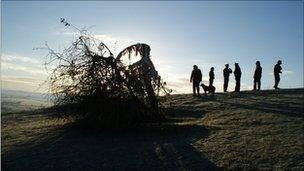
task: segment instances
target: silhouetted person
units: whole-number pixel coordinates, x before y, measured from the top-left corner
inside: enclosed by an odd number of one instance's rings
[[[242,73],[240,68],[238,64],[239,63],[235,63],[235,67],[234,74],[236,82],[235,88],[234,92],[239,92],[240,90],[240,85],[241,75]]]
[[[279,59],[276,65],[275,64],[274,71],[275,83],[274,87],[275,89],[279,89],[278,85],[280,81],[280,73],[282,73],[282,66],[281,68],[282,61],[280,60]]]
[[[229,77],[232,72],[233,71],[229,68],[229,64],[226,64],[224,70],[223,69],[224,83],[224,92],[227,92],[228,85],[229,79]]]
[[[214,71],[214,67],[211,67],[209,74],[209,87],[213,86],[213,83],[215,78]]]
[[[253,78],[254,78],[254,83],[253,90],[260,90],[261,84],[262,71],[262,67],[260,65],[260,61],[256,61],[256,67]]]
[[[193,70],[191,74],[190,81],[191,82],[193,83],[193,93],[194,97],[196,95],[196,91],[197,91],[197,95],[200,95],[200,91],[199,84],[201,82],[202,78],[202,74],[200,69],[198,69],[198,68],[195,64],[193,67]]]

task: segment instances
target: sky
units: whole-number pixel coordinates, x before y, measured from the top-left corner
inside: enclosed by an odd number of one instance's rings
[[[222,71],[227,62],[234,71],[234,62],[239,63],[242,71],[241,90],[251,90],[256,61],[259,60],[263,69],[262,81],[262,89],[272,89],[274,83],[273,68],[278,60],[282,60],[283,73],[279,87],[284,88],[303,88],[303,1],[218,1],[214,2],[206,1],[118,1],[13,1],[1,1],[1,36],[2,40],[1,57],[1,83],[2,89],[8,89],[39,92],[47,91],[46,81],[48,73],[45,69],[44,64],[48,51],[36,48],[44,47],[46,42],[50,47],[59,52],[70,45],[75,38],[76,30],[65,26],[60,22],[60,18],[64,18],[78,28],[85,28],[108,45],[112,50],[116,54],[129,45],[137,43],[145,43],[151,46],[151,57],[157,70],[169,87],[173,89],[175,93],[191,93],[192,87],[189,79],[193,64],[197,64],[203,74],[203,83],[208,84],[208,74],[211,67],[215,67],[215,83],[216,91],[222,91],[223,83],[223,76]],[[234,76],[231,74],[228,91],[233,91],[235,84]]]

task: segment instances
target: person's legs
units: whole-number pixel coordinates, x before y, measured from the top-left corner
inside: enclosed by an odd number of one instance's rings
[[[254,81],[253,90],[256,90],[256,88],[257,84],[256,86],[257,80],[255,78]]]
[[[197,90],[197,94],[200,95],[200,89],[199,82],[197,82],[196,86]]]
[[[277,89],[278,89],[278,85],[280,80],[280,76],[279,75],[275,75],[275,83],[274,88]]]
[[[240,90],[240,78],[236,78],[236,81],[235,92],[239,92]]]
[[[227,92],[228,84],[228,80],[229,82],[228,78],[224,78],[224,92]]]
[[[209,79],[209,86],[213,86],[213,82],[214,80],[213,79]]]
[[[280,76],[278,74],[277,81],[277,88],[280,88],[278,87],[280,80]]]
[[[238,87],[237,91],[240,92],[241,80],[241,78],[239,78],[238,81]]]
[[[195,88],[196,85],[194,81],[193,82],[193,88],[192,86],[193,90],[193,95],[196,95],[196,89],[195,91],[196,87]]]
[[[257,81],[258,85],[258,90],[260,90],[261,86],[261,80],[260,79]]]

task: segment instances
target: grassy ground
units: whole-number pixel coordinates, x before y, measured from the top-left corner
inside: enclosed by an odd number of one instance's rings
[[[29,112],[9,113],[2,115],[2,170],[61,170],[65,169],[72,170],[98,170],[102,169],[111,170],[145,170],[149,169],[156,170],[220,170],[225,169],[260,170],[293,169],[304,170],[304,89],[289,90],[252,92],[230,93],[220,93],[213,96],[192,97],[191,95],[173,95],[167,99],[163,106],[170,122],[159,125],[148,125],[136,130],[117,134],[104,133],[81,128],[69,120],[57,119],[48,114],[39,111]]]

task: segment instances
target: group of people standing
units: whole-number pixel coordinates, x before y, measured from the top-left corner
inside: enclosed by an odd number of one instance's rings
[[[201,70],[197,67],[198,66],[194,64],[192,74],[191,72],[190,82],[192,82],[193,88],[193,95],[199,95],[200,93],[200,83],[202,80],[202,75]],[[253,90],[260,90],[261,88],[262,67],[261,66],[260,61],[256,61],[256,67],[253,78]],[[235,68],[233,72],[235,77],[235,83],[236,81],[234,93],[235,92],[240,92],[241,82],[241,76],[242,74],[241,69],[238,63],[235,63]],[[279,89],[278,85],[280,81],[280,73],[282,73],[282,69],[281,65],[283,61],[279,60],[278,61],[274,68],[275,85],[274,86],[275,89]],[[230,74],[232,74],[232,70],[233,69],[229,68],[229,64],[225,64],[225,68],[223,70],[224,83],[223,87],[223,91],[226,92],[228,87],[229,79]],[[215,78],[214,69],[214,67],[211,67],[209,73],[209,87],[213,87],[213,83]]]

